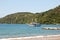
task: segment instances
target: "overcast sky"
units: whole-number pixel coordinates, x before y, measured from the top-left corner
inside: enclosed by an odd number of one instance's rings
[[[9,14],[17,12],[41,12],[54,8],[59,5],[60,5],[60,0],[0,0],[0,17],[2,17]]]

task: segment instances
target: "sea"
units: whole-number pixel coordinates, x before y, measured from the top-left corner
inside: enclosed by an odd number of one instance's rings
[[[42,24],[41,26],[37,27],[31,26],[27,24],[0,24],[0,38],[9,38],[22,37],[26,37],[33,36],[37,36],[42,35],[40,36],[44,35],[42,36],[51,35],[56,35],[60,34],[60,30],[44,30],[41,28],[46,27],[59,27],[60,29],[60,24],[56,25],[52,24]]]

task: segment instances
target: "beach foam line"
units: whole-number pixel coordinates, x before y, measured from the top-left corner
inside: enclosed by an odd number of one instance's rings
[[[34,36],[28,37],[24,37],[12,38],[8,38],[0,39],[1,40],[9,40],[20,39],[27,39],[34,38],[38,38],[49,37],[53,37],[60,36],[60,35],[48,35],[46,36]]]
[[[22,37],[14,38],[10,38],[0,39],[1,40],[8,40],[19,39],[25,39],[36,38],[45,37],[43,36],[34,36],[30,37]]]

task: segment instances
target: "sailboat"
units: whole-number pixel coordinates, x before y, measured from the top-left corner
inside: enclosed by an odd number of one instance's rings
[[[35,19],[35,20],[32,19],[32,22],[30,23],[30,26],[38,27],[42,25],[40,23],[37,23],[37,20]],[[35,22],[34,22],[35,21]]]

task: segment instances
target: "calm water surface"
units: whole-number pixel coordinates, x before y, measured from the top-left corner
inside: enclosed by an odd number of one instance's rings
[[[42,25],[39,27],[32,27],[26,24],[0,24],[0,38],[4,38],[15,37],[21,37],[28,36],[32,36],[45,35],[51,35],[60,34],[60,30],[44,30],[41,28],[46,27],[60,27],[60,25]]]

